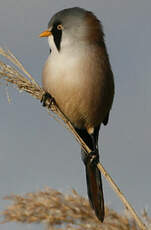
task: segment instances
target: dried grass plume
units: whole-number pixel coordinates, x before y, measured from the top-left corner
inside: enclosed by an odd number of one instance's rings
[[[13,202],[7,209],[3,211],[2,216],[3,214],[4,219],[3,223],[10,222],[33,223],[42,223],[46,224],[48,230],[66,229],[69,230],[132,230],[138,230],[140,229],[134,219],[128,217],[128,215],[119,215],[114,211],[106,207],[106,217],[104,223],[100,223],[96,217],[94,213],[90,207],[88,199],[81,197],[74,189],[71,194],[65,195],[53,189],[47,188],[42,191],[40,191],[33,193],[28,193],[22,196],[16,195],[11,195],[4,198]],[[147,223],[150,224],[151,220],[148,219]]]

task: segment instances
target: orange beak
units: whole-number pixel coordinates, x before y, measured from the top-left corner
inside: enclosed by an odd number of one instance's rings
[[[47,37],[53,34],[50,32],[52,31],[46,30],[40,34],[40,37]]]

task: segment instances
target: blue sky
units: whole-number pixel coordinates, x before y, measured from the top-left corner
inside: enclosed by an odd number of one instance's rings
[[[115,79],[115,88],[116,92],[113,107],[111,113],[109,125],[101,129],[99,142],[102,162],[107,170],[112,176],[125,194],[128,199],[139,213],[146,207],[151,215],[151,200],[150,196],[151,188],[150,178],[151,170],[150,164],[151,160],[150,148],[151,126],[150,118],[151,116],[151,98],[150,94],[151,88],[151,31],[150,27],[151,17],[151,0],[113,0],[91,1],[81,0],[73,1],[65,0],[51,1],[29,0],[25,1],[21,0],[1,0],[0,15],[0,46],[6,46],[17,56],[27,69],[41,85],[41,73],[42,67],[49,53],[47,39],[41,39],[37,36],[45,29],[50,18],[56,11],[73,6],[79,6],[87,9],[93,11],[102,22],[104,26],[104,31],[106,35],[106,42]],[[0,116],[0,125],[1,129],[0,136],[0,188],[1,210],[8,204],[1,199],[6,195],[12,193],[22,194],[26,192],[33,192],[46,186],[58,189],[64,192],[68,192],[74,187],[81,195],[86,196],[86,188],[84,167],[80,157],[80,148],[70,133],[48,115],[39,102],[24,93],[22,94],[13,89],[9,88],[8,91],[12,99],[12,104],[8,104],[4,87],[0,87],[0,103],[1,107]],[[105,197],[106,204],[123,213],[123,207],[121,203],[105,180],[103,180]],[[37,226],[22,226],[14,224],[6,224],[2,226],[4,230],[29,229],[37,229]]]

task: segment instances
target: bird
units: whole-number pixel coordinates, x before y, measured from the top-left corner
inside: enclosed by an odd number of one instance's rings
[[[103,222],[105,215],[104,199],[101,174],[97,166],[99,159],[99,150],[98,143],[99,131],[102,124],[107,125],[111,108],[113,103],[114,93],[114,79],[105,42],[103,28],[101,21],[91,11],[78,7],[74,7],[64,9],[54,14],[48,24],[48,28],[40,34],[40,37],[48,37],[48,41],[50,50],[50,54],[45,63],[42,72],[42,85],[45,92],[41,101],[45,107],[47,98],[54,99],[59,108],[72,124],[77,132],[90,149],[92,151],[88,154],[82,147],[81,152],[82,159],[84,163],[86,172],[87,190],[90,204],[98,219]]]

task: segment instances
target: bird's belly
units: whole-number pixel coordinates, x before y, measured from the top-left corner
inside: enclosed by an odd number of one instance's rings
[[[104,106],[104,99],[101,95],[101,86],[99,83],[100,80],[99,77],[94,80],[91,76],[89,76],[90,72],[87,65],[84,65],[79,58],[77,62],[76,59],[68,61],[68,65],[66,67],[63,60],[57,61],[57,68],[56,66],[55,59],[53,56],[53,62],[48,58],[43,70],[43,77],[42,81],[44,90],[51,94],[55,99],[56,102],[61,110],[66,116],[76,127],[80,128],[84,128],[93,127],[99,125],[104,119],[108,109],[107,106]]]
[[[72,72],[72,76],[67,74],[65,76],[62,72],[62,76],[58,75],[55,76],[55,79],[53,74],[51,78],[47,78],[43,81],[44,89],[54,97],[56,102],[61,110],[72,123],[77,127],[84,127],[86,118],[86,116],[88,116],[87,106],[88,104],[85,100],[84,94],[86,94],[84,87],[81,92],[82,85],[77,81],[78,82],[76,82],[73,77],[74,77]]]
[[[59,75],[57,79],[50,78],[52,79],[50,80],[49,78],[49,84],[45,84],[50,86],[48,87],[50,88],[43,88],[54,97],[56,102],[61,110],[65,115],[73,124],[75,127],[80,128],[85,128],[93,126],[96,126],[100,124],[104,118],[104,109],[102,104],[101,106],[101,101],[99,100],[98,102],[98,97],[100,100],[100,96],[95,98],[94,93],[94,88],[89,87],[89,89],[87,88],[85,80],[81,80],[81,83],[74,81],[69,80],[70,76],[65,76],[61,78]]]

